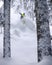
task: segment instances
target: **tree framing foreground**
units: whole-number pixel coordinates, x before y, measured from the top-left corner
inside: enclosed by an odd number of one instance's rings
[[[37,41],[38,45],[37,43],[38,47],[37,45],[38,50],[37,48],[38,54],[38,61],[41,61],[45,55],[46,56],[51,55],[51,42],[50,35],[49,24],[49,20],[48,11],[47,0],[35,0],[35,7],[36,13],[36,17],[37,31]]]
[[[4,0],[4,38],[3,51],[3,57],[10,57],[11,55],[10,42],[10,0]]]

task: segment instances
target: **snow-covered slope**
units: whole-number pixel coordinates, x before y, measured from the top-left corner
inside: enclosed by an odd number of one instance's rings
[[[36,25],[35,19],[34,21],[27,16],[29,15],[25,16],[22,20],[20,17],[20,14],[19,13],[15,13],[15,12],[11,7],[11,31],[12,31],[16,32],[20,34],[22,31],[23,33],[27,31],[31,32],[35,32],[36,30],[35,26],[36,27],[35,23]]]
[[[37,41],[36,30],[35,25],[33,21],[28,17],[24,17],[23,19],[20,19],[20,15],[18,12],[16,15],[15,11],[12,10],[11,13],[11,40],[12,54],[12,58],[13,58],[16,63],[17,61],[16,65],[17,65],[17,63],[20,65],[24,65],[34,63],[35,62],[36,64],[37,60],[37,43],[36,39]],[[14,16],[14,17],[13,18],[13,16]],[[24,22],[26,23],[23,23]],[[16,58],[17,58],[17,59],[16,60]]]

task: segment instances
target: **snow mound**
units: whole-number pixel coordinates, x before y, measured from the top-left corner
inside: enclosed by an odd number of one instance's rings
[[[42,61],[37,64],[38,65],[52,65],[52,56],[45,56]]]

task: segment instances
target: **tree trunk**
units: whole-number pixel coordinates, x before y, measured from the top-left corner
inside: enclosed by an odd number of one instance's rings
[[[4,24],[4,44],[3,47],[4,45],[3,50],[3,57],[10,57],[11,56],[10,43],[10,0],[4,0],[4,15],[5,19]]]
[[[38,47],[37,45],[38,51],[38,61],[41,61],[45,55],[46,56],[51,55],[51,42],[50,35],[49,24],[48,11],[47,1],[45,0],[35,0],[35,4],[36,16],[37,30],[37,39]]]

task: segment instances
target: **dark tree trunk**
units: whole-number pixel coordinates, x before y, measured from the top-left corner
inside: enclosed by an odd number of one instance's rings
[[[38,61],[41,61],[45,55],[46,56],[51,55],[51,42],[50,35],[49,24],[48,11],[47,0],[35,0],[35,4],[36,16],[37,30],[37,41],[38,45],[37,43],[38,47],[37,46],[38,50]]]
[[[5,17],[4,26],[4,38],[3,51],[3,57],[10,57],[11,56],[10,43],[10,0],[4,0],[4,19]]]

